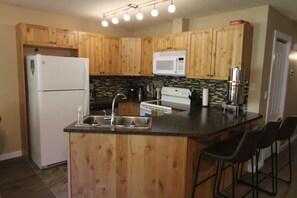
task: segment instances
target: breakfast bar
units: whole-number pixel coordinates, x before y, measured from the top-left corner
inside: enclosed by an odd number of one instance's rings
[[[78,127],[74,123],[65,128],[64,131],[69,133],[69,156],[68,160],[69,180],[69,192],[72,197],[191,197],[194,178],[194,173],[200,150],[219,141],[246,131],[250,131],[261,115],[256,113],[242,112],[236,117],[231,113],[222,114],[222,109],[213,107],[211,108],[191,107],[189,110],[168,115],[153,118],[151,127],[147,129],[120,128]],[[203,179],[214,172],[214,161],[206,161],[200,168],[201,172],[200,175]],[[203,193],[205,197],[212,197],[212,190],[213,180],[210,180],[197,189],[196,195]],[[228,177],[226,175],[223,186],[229,185]]]

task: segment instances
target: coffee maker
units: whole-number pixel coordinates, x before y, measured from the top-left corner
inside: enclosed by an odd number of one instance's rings
[[[244,100],[243,92],[244,90],[244,71],[243,69],[238,67],[233,67],[235,68],[231,68],[230,71],[229,79],[227,83],[228,90],[227,91],[227,96],[226,100],[222,105],[224,113],[227,111],[232,112],[237,117],[240,110],[241,112]]]

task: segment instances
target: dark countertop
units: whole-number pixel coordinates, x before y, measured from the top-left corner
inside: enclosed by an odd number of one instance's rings
[[[206,108],[202,107],[191,107],[189,110],[177,112],[173,114],[156,117],[152,117],[152,127],[149,129],[145,129],[141,130],[126,128],[109,128],[81,127],[76,127],[75,122],[65,128],[64,132],[94,133],[126,134],[150,135],[167,136],[174,136],[197,137],[207,137],[221,132],[240,125],[260,119],[262,116],[257,113],[246,112],[244,115],[241,111],[238,117],[234,117],[234,115],[230,113],[222,114],[221,108],[213,107]]]

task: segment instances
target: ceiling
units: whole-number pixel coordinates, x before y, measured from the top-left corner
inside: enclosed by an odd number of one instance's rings
[[[185,18],[189,19],[199,17],[207,16],[238,10],[270,4],[270,5],[297,23],[297,0],[173,0],[173,2],[176,6],[176,12],[172,14],[167,12],[167,7],[170,3],[170,0],[165,2],[160,3],[155,6],[159,11],[159,17],[151,17],[150,12],[153,6],[145,7],[140,10],[144,15],[143,21],[138,21],[134,18],[138,10],[132,9],[128,11],[131,16],[131,22],[126,22],[122,20],[124,12],[117,13],[117,17],[121,20],[117,26],[129,28],[137,28],[167,23],[176,18]],[[54,13],[81,18],[95,20],[101,20],[104,12],[105,13],[129,4],[129,3],[140,4],[151,0],[0,0],[0,4],[12,5],[36,10]],[[109,15],[108,20],[114,15]]]

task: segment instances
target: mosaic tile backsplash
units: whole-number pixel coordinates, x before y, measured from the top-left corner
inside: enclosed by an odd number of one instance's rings
[[[209,106],[221,106],[221,104],[227,96],[227,81],[217,80],[188,79],[183,77],[156,76],[152,77],[139,77],[117,76],[99,76],[97,77],[90,77],[90,92],[91,100],[94,100],[96,94],[96,98],[113,98],[116,93],[122,92],[126,94],[129,87],[134,87],[136,88],[141,86],[144,87],[149,84],[153,84],[157,86],[165,86],[187,88],[194,88],[199,94],[202,99],[202,88],[209,88]],[[245,85],[244,94],[247,100],[247,91],[248,85],[246,82]]]

